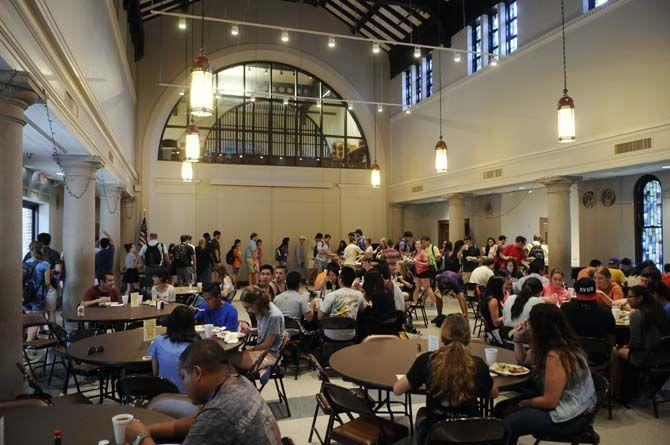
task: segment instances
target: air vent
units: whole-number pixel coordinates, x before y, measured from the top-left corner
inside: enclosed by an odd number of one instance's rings
[[[615,155],[646,149],[652,148],[652,142],[651,138],[647,138],[634,141],[614,145],[614,151]]]
[[[413,187],[412,186],[411,192],[414,193],[420,192],[423,191],[423,186],[421,185]]]
[[[502,168],[498,169],[487,171],[483,173],[483,179],[488,179],[497,178],[502,176]]]

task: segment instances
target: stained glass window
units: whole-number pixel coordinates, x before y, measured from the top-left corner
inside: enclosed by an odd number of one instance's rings
[[[482,50],[482,29],[481,18],[477,18],[472,26],[472,45],[471,50],[477,53],[472,53],[472,73],[479,71],[482,67],[482,58],[481,54],[479,54]]]
[[[638,243],[637,250],[637,257],[638,262],[649,260],[654,261],[658,268],[662,270],[663,262],[663,234],[662,211],[662,190],[660,181],[654,176],[648,175],[641,178],[636,185],[636,201],[637,239]]]

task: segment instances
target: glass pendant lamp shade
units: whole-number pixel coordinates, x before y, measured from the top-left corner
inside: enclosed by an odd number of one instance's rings
[[[190,102],[191,114],[195,116],[202,117],[212,116],[213,112],[213,98],[214,94],[213,81],[213,74],[209,63],[207,57],[200,55],[195,59],[191,73],[190,98]]]
[[[561,143],[569,143],[575,141],[576,137],[575,122],[575,107],[573,99],[565,93],[558,102],[558,141]]]
[[[447,147],[446,143],[440,138],[435,146],[435,170],[440,173],[448,171],[448,166]]]
[[[371,186],[374,188],[379,188],[381,185],[381,174],[379,165],[375,163],[372,167],[371,172]]]
[[[193,179],[193,167],[191,162],[184,161],[183,163],[182,161],[181,172],[181,178],[183,182],[191,182]]]
[[[194,125],[190,125],[187,129],[186,136],[186,162],[199,162],[200,152],[200,148],[199,133],[198,128]]]

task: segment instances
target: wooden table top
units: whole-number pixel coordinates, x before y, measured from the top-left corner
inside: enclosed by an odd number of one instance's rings
[[[428,351],[427,340],[402,340],[398,339],[363,343],[344,348],[334,353],[330,359],[330,364],[332,368],[346,379],[362,385],[385,389],[391,389],[397,380],[397,375],[405,375],[410,368],[417,356],[417,344],[421,344],[421,352]],[[531,373],[524,376],[515,377],[495,376],[494,381],[499,388],[504,388],[527,380],[533,375]],[[497,362],[516,363],[513,351],[497,347],[498,351]],[[492,346],[479,342],[471,342],[468,348],[473,355],[485,359],[484,349]]]
[[[143,304],[137,307],[130,307],[129,305],[117,306],[94,306],[86,307],[83,316],[78,316],[76,309],[63,312],[63,318],[68,321],[89,322],[125,322],[134,321],[157,318],[170,314],[179,303],[165,303],[163,308],[159,310],[154,306]]]
[[[151,362],[151,358],[147,352],[151,342],[143,340],[143,329],[131,329],[133,330],[122,331],[85,338],[75,342],[68,348],[68,354],[73,358],[81,362],[110,367],[139,367],[144,365],[148,366]],[[226,343],[221,339],[213,337],[225,350],[232,350],[238,348],[243,343],[244,337],[234,344]],[[104,351],[88,355],[88,348],[102,346]],[[157,327],[157,335],[165,333],[166,329],[162,327]]]
[[[112,422],[112,416],[129,413],[146,424],[150,424],[174,420],[170,417],[157,412],[144,409],[117,405],[72,405],[53,407],[35,407],[17,408],[4,413],[4,444],[27,444],[44,445],[53,443],[53,432],[56,428],[61,430],[63,436],[62,443],[70,445],[87,445],[96,444],[101,440],[108,440],[111,444],[115,444]]]

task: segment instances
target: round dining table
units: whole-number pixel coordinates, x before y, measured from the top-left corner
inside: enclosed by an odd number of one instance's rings
[[[151,342],[143,339],[143,329],[133,329],[131,330],[121,331],[89,337],[73,342],[67,351],[72,358],[81,362],[113,368],[135,368],[150,365],[152,357],[147,352]],[[213,337],[225,350],[233,350],[239,348],[244,341],[244,336],[235,343],[227,343],[221,338]],[[162,327],[156,327],[157,335],[165,333],[166,329]],[[103,347],[102,351],[89,353],[89,349]]]
[[[52,444],[54,430],[59,429],[62,433],[62,443],[69,445],[96,445],[102,440],[107,440],[111,444],[115,444],[112,422],[112,417],[119,414],[131,414],[145,424],[151,424],[169,421],[174,419],[164,414],[146,409],[117,405],[97,405],[74,404],[57,407],[25,407],[13,409],[3,412],[4,420],[4,444]]]
[[[419,354],[427,351],[427,340],[421,339],[404,340],[398,339],[392,339],[358,344],[344,348],[334,353],[330,359],[330,366],[346,380],[368,387],[388,390],[392,389],[399,376],[405,375]],[[498,388],[503,389],[531,379],[533,372],[522,376],[507,376],[495,375],[493,379]],[[475,356],[485,359],[484,349],[492,346],[479,342],[472,341],[468,347],[469,351]],[[497,362],[516,363],[513,351],[497,347],[498,351]],[[419,353],[419,344],[421,348]]]
[[[76,322],[130,322],[157,318],[169,315],[180,304],[176,303],[165,303],[160,310],[155,307],[147,304],[141,304],[136,307],[132,307],[128,304],[120,306],[90,306],[85,308],[84,315],[78,315],[76,308],[72,310],[63,311],[63,319]]]

